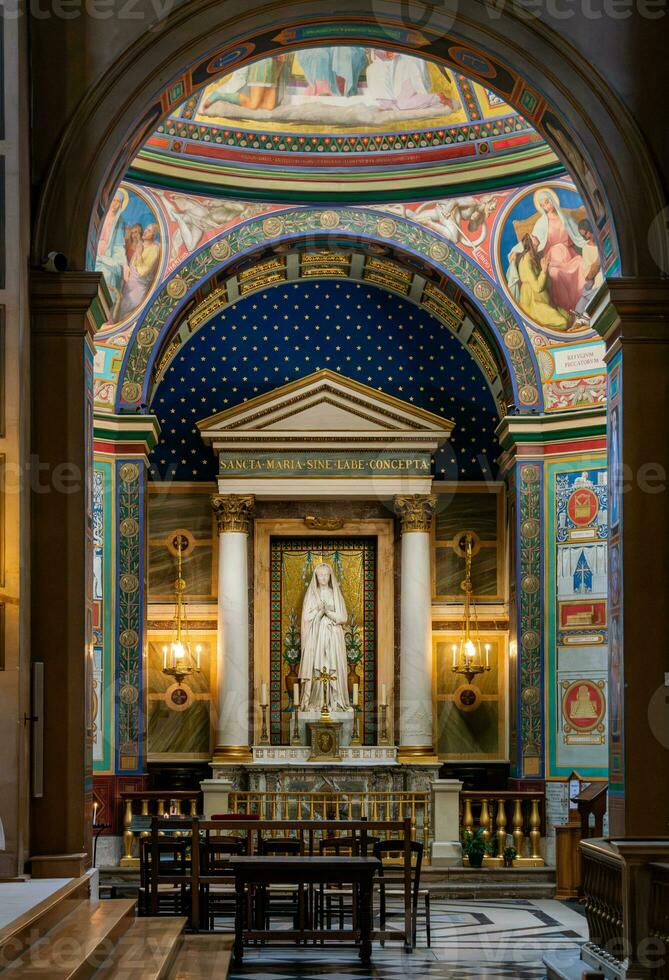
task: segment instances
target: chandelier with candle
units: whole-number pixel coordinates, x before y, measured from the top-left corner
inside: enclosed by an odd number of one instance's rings
[[[464,555],[465,565],[465,576],[461,584],[461,588],[464,593],[464,616],[465,624],[464,635],[459,644],[453,644],[453,660],[452,671],[465,677],[470,686],[475,676],[490,670],[490,644],[485,643],[485,662],[482,653],[482,647],[478,629],[475,604],[473,598],[473,587],[471,575],[474,540],[473,532],[465,532],[458,541],[460,553]]]
[[[188,540],[184,534],[177,532],[171,540],[172,548],[177,557],[177,577],[174,584],[175,600],[174,631],[173,639],[170,644],[163,647],[163,674],[174,677],[179,687],[187,676],[200,672],[201,646],[197,644],[193,655],[188,637],[188,626],[184,598],[186,583],[183,577],[183,554],[188,546]]]

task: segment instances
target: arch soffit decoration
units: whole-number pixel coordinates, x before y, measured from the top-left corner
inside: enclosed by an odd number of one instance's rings
[[[305,44],[305,31],[320,28],[319,43],[342,41],[338,25],[355,20],[359,33],[347,34],[346,43],[371,43],[431,58],[465,72],[499,94],[535,126],[565,163],[593,217],[604,210],[604,225],[596,220],[601,243],[616,251],[608,214],[616,224],[622,274],[656,273],[649,244],[635,238],[637,228],[653,228],[653,220],[663,205],[661,184],[642,137],[629,113],[603,78],[595,75],[592,66],[545,24],[508,10],[494,20],[494,33],[484,7],[472,5],[454,20],[430,7],[429,26],[414,28],[425,14],[424,7],[407,0],[402,13],[412,26],[408,29],[395,17],[395,4],[372,0],[347,16],[342,10],[335,20],[321,0],[296,0],[292,7],[282,7],[283,24],[278,27],[275,6],[249,0],[244,13],[220,22],[220,4],[189,0],[168,16],[157,33],[148,31],[128,47],[82,101],[58,147],[44,185],[36,222],[33,257],[36,261],[52,247],[65,248],[74,267],[85,266],[90,224],[96,232],[112,196],[140,145],[179,102],[216,77],[274,50],[289,50]],[[156,93],[155,82],[169,77],[169,84]],[[135,83],[139,63],[146,66],[145,76]],[[82,160],[82,132],[89,154]]]
[[[544,404],[538,364],[524,326],[491,279],[471,258],[440,236],[402,217],[362,208],[319,209],[310,207],[289,209],[253,218],[227,231],[192,254],[161,283],[136,324],[127,345],[120,372],[115,411],[135,410],[149,402],[155,370],[165,368],[165,340],[175,334],[186,314],[192,315],[194,302],[206,281],[223,279],[226,270],[244,256],[283,242],[297,243],[317,235],[321,248],[336,239],[367,240],[418,258],[443,278],[452,280],[473,305],[487,327],[496,351],[493,355],[479,330],[459,335],[482,369],[501,410],[500,397],[504,391],[504,380],[499,377],[499,364],[505,364],[513,402],[520,412],[541,412]],[[429,297],[430,289],[417,301],[458,336],[451,308],[445,295]],[[206,314],[206,300],[199,307],[203,322],[217,311]],[[272,285],[265,280],[257,289]],[[170,360],[177,351],[169,351]]]

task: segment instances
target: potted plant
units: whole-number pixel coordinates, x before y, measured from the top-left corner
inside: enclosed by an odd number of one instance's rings
[[[512,846],[506,846],[503,851],[503,863],[504,867],[509,868],[513,866],[513,862],[517,856],[517,850]]]
[[[363,656],[362,638],[359,625],[357,623],[355,613],[352,613],[349,622],[345,628],[345,640],[347,660],[349,667],[347,682],[349,697],[352,698],[353,690],[353,685],[361,682],[356,668],[361,663]]]
[[[289,617],[288,627],[285,634],[283,644],[283,658],[289,669],[285,677],[285,685],[288,696],[292,699],[294,684],[300,680],[296,669],[299,663],[301,656],[301,649],[300,634],[298,629],[296,613],[292,608]]]
[[[468,858],[470,867],[479,868],[483,865],[483,859],[485,855],[491,853],[492,849],[485,836],[482,827],[474,831],[465,831],[461,840],[462,845],[463,855]]]

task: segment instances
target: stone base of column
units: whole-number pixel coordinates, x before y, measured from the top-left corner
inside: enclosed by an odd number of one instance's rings
[[[436,756],[432,745],[411,745],[407,746],[400,746],[398,749],[398,763],[425,763],[438,764],[438,760]]]
[[[251,763],[253,760],[252,752],[248,745],[220,745],[215,748],[213,759],[214,763],[234,765]]]
[[[460,867],[463,865],[462,854],[462,847],[459,841],[433,841],[431,848],[431,865],[434,867]]]
[[[234,790],[233,781],[225,779],[208,779],[201,781],[200,785],[203,795],[203,815],[205,820],[210,820],[216,814],[226,814],[230,812],[229,795]]]

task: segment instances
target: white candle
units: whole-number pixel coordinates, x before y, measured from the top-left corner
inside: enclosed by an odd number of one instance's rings
[[[457,665],[457,646],[458,645],[454,644],[452,646],[453,665],[454,669]]]
[[[93,808],[93,825],[96,826],[97,824],[97,817],[98,803],[94,801]]]
[[[261,706],[266,706],[268,702],[267,699],[267,686],[266,682],[262,682],[261,687],[261,697],[260,702]]]
[[[386,684],[384,683],[382,684],[381,699],[381,706],[387,706],[387,691]]]
[[[486,644],[485,646],[486,658],[486,667],[490,666],[489,665],[490,644]]]
[[[354,682],[352,690],[352,702],[354,707],[358,707],[359,691],[359,684]]]
[[[196,647],[196,669],[200,671],[201,663],[201,645],[198,644]]]
[[[167,646],[163,646],[163,670],[167,670],[167,660],[168,650]]]
[[[293,686],[293,703],[296,708],[299,705],[300,695],[299,683],[295,683]]]

